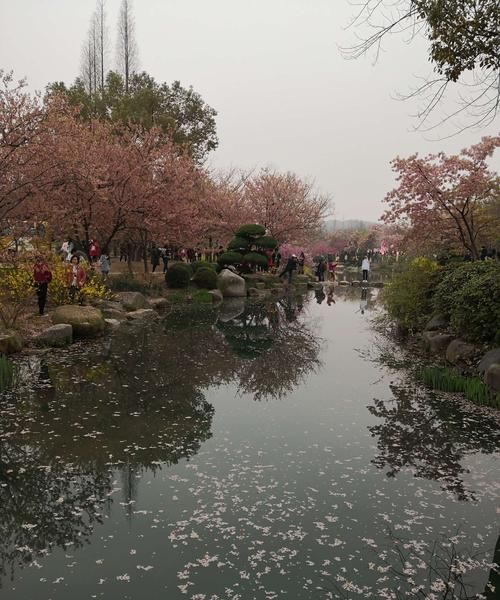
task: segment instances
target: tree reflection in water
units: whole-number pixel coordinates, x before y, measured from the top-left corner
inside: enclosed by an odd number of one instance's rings
[[[136,497],[137,474],[146,469],[154,470],[192,456],[211,435],[213,408],[204,398],[204,390],[210,386],[234,382],[241,391],[253,394],[256,399],[279,398],[290,391],[312,370],[318,368],[320,343],[308,326],[297,319],[303,311],[303,301],[287,297],[279,302],[243,307],[232,314],[236,317],[216,326],[217,312],[194,307],[169,315],[162,324],[122,326],[111,338],[90,344],[72,346],[69,351],[27,357],[19,361],[17,382],[9,395],[1,398],[0,427],[0,573],[13,575],[16,567],[32,561],[53,548],[84,545],[114,496],[121,494],[126,506]]]
[[[371,414],[383,421],[368,428],[373,436],[377,438],[378,455],[373,461],[376,466],[382,469],[387,469],[387,477],[395,477],[402,469],[411,468],[416,477],[440,481],[444,489],[453,492],[461,500],[474,499],[474,491],[466,489],[463,478],[467,470],[462,463],[467,454],[482,453],[490,454],[497,451],[500,443],[500,434],[497,423],[486,413],[482,413],[477,410],[467,410],[467,405],[445,399],[409,383],[391,383],[393,398],[388,401],[374,399],[374,405],[368,407]]]

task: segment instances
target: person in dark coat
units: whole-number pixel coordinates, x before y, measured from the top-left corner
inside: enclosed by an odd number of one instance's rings
[[[42,256],[37,256],[34,267],[33,276],[35,287],[37,292],[38,300],[39,315],[43,317],[47,298],[48,286],[52,279],[52,274],[46,262]]]
[[[285,275],[287,274],[288,276],[288,283],[290,284],[292,280],[292,276],[294,271],[297,269],[298,263],[297,256],[293,253],[289,258],[285,267],[281,274],[279,276],[280,278]]]

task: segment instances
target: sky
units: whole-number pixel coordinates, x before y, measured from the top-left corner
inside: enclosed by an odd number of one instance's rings
[[[382,199],[396,184],[389,163],[393,157],[440,152],[454,153],[500,130],[499,120],[483,130],[470,130],[443,140],[450,132],[442,129],[431,134],[413,130],[421,101],[396,99],[399,94],[406,94],[430,71],[425,40],[388,39],[377,62],[372,54],[353,61],[345,59],[339,49],[353,44],[366,29],[354,30],[347,27],[356,10],[349,0],[137,0],[133,3],[140,67],[162,82],[178,80],[185,86],[192,85],[217,112],[217,128],[220,144],[208,162],[216,169],[268,167],[293,172],[316,183],[318,191],[332,196],[332,218],[378,220],[384,208]],[[49,81],[72,82],[79,73],[81,50],[96,0],[0,0],[0,69],[13,70],[17,78],[26,77],[31,89],[43,90]],[[106,0],[109,41],[109,68],[115,68],[116,21],[121,0]],[[442,106],[444,111],[453,109],[452,101]]]

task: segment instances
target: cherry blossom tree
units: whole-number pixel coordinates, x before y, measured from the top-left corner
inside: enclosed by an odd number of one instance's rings
[[[448,156],[442,153],[421,158],[416,154],[405,159],[397,158],[392,161],[392,168],[397,175],[398,187],[387,194],[385,201],[389,207],[383,216],[383,222],[390,224],[399,224],[408,227],[407,239],[408,243],[418,243],[419,247],[433,250],[453,249],[468,253],[474,259],[479,258],[480,247],[498,228],[500,221],[498,210],[500,199],[500,177],[488,167],[487,160],[500,144],[500,136],[483,138],[481,142],[461,151],[458,155]]]

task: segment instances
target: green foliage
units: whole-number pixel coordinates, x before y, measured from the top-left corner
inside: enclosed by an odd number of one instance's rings
[[[421,329],[431,316],[433,311],[432,294],[435,287],[439,269],[436,263],[426,258],[416,258],[409,265],[407,270],[395,276],[390,284],[384,288],[381,295],[383,303],[391,317],[395,319],[403,326],[409,329]]]
[[[198,288],[209,290],[217,288],[217,275],[215,271],[211,268],[199,268],[195,273],[193,277],[194,282]]]
[[[14,368],[12,364],[7,357],[0,353],[0,392],[5,389],[9,387],[12,381],[14,373]]]
[[[251,252],[244,255],[243,260],[248,263],[256,266],[267,267],[268,263],[267,257],[257,252]]]
[[[424,383],[433,389],[448,392],[459,393],[463,393],[467,399],[476,404],[487,405],[496,407],[500,407],[500,395],[493,394],[483,382],[477,378],[469,378],[463,377],[445,368],[437,367],[425,367],[417,371],[417,378]]]
[[[135,279],[132,275],[127,274],[121,275],[111,276],[108,281],[109,287],[114,291],[131,291],[143,293],[143,294],[148,293],[149,287],[146,282]]]
[[[264,236],[257,238],[255,241],[255,245],[258,247],[266,249],[273,249],[277,247],[278,245],[277,241],[273,237],[269,236]]]
[[[243,237],[237,236],[230,242],[228,246],[228,250],[234,250],[236,251],[241,250],[245,250],[248,248],[249,244],[249,240]]]
[[[228,251],[218,256],[218,263],[220,266],[241,264],[243,259],[243,255],[237,252],[233,251]]]
[[[166,282],[169,287],[174,288],[184,288],[188,287],[192,274],[192,270],[190,266],[185,263],[179,262],[171,265],[168,269],[166,273]]]
[[[262,225],[256,224],[246,224],[239,228],[236,232],[236,237],[240,237],[245,238],[251,237],[264,236],[266,231]]]
[[[133,74],[130,79],[128,92],[126,92],[123,77],[117,73],[112,71],[108,73],[103,91],[93,91],[92,96],[88,93],[82,80],[78,79],[69,88],[62,82],[53,83],[47,87],[49,96],[56,93],[65,95],[73,105],[79,107],[81,116],[85,121],[95,118],[116,122],[126,126],[130,123],[138,124],[147,129],[157,127],[182,149],[186,149],[196,161],[201,162],[206,158],[207,154],[218,146],[215,118],[217,114],[192,87],[184,88],[177,80],[170,85],[158,82],[151,76],[145,72]]]
[[[206,304],[212,304],[213,300],[212,295],[208,293],[208,292],[205,288],[194,293],[192,297],[193,301],[193,302],[197,303]]]
[[[196,261],[192,263],[191,262],[191,267],[194,273],[196,273],[198,269],[203,268],[215,270],[217,265],[213,263],[206,261],[200,260],[202,261]]]
[[[433,306],[435,311],[448,317],[452,327],[462,335],[472,340],[493,341],[498,334],[500,327],[500,263],[496,261],[478,261],[471,263],[463,263],[457,266],[451,266],[444,270],[443,276],[436,288],[433,300]]]

